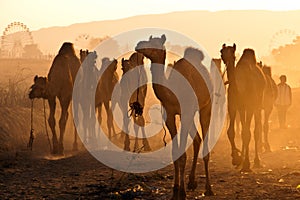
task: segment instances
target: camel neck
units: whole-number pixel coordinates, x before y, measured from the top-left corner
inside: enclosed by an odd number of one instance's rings
[[[151,63],[162,64],[164,67],[165,63],[166,55],[166,51],[164,50],[157,50],[158,52],[157,51],[157,56],[153,57],[150,58],[151,62]]]
[[[151,64],[151,69],[150,67],[152,78],[153,83],[162,82],[160,81],[165,81],[166,77],[165,79],[164,66],[164,64],[152,63]]]
[[[164,71],[165,65],[166,52],[164,51],[160,53],[159,52],[159,56],[151,58],[151,66],[150,71],[151,69],[152,78],[153,82],[161,81],[165,81],[165,75]]]
[[[158,99],[162,100],[161,99],[166,93],[167,92],[163,86],[166,82],[167,81],[166,78],[164,69],[165,67],[165,54],[159,58],[151,59],[151,67],[150,69],[152,77],[152,85],[154,92]],[[157,84],[158,83],[160,84]]]
[[[234,83],[235,77],[235,61],[231,61],[233,62],[230,62],[226,65],[227,69],[227,76],[229,83],[230,84]]]

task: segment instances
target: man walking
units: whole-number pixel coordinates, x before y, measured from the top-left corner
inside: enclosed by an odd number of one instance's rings
[[[292,102],[292,95],[290,86],[286,83],[287,80],[286,75],[282,75],[281,74],[280,79],[281,82],[277,85],[278,89],[278,96],[276,100],[275,105],[277,107],[278,113],[278,117],[280,128],[287,128],[286,121],[286,116],[287,110],[290,106]]]

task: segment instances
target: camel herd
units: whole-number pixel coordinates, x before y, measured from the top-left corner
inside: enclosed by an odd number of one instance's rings
[[[199,111],[200,115],[198,119],[201,126],[202,139],[206,137],[211,122],[212,108],[212,98],[210,94],[211,83],[198,72],[197,68],[208,74],[207,69],[202,65],[204,54],[198,49],[190,47],[186,48],[183,57],[174,63],[170,75],[166,76],[166,52],[165,44],[167,39],[165,35],[158,37],[151,37],[147,40],[138,42],[133,53],[128,60],[121,59],[123,75],[120,80],[116,72],[117,66],[117,60],[111,60],[107,58],[102,58],[102,65],[106,68],[97,84],[95,99],[95,105],[98,111],[98,118],[101,124],[101,108],[104,103],[107,115],[107,125],[110,137],[116,133],[113,124],[111,99],[113,90],[118,81],[126,82],[131,81],[124,75],[139,66],[137,77],[147,79],[143,60],[148,58],[151,62],[152,86],[155,95],[165,109],[166,125],[173,140],[172,145],[174,172],[173,199],[185,199],[186,195],[185,188],[185,169],[187,157],[185,151],[189,134],[193,139],[193,160],[192,167],[189,177],[188,188],[194,190],[197,185],[195,178],[195,174],[201,139],[194,121],[195,113]],[[258,153],[263,146],[267,152],[271,150],[268,141],[268,121],[277,93],[276,85],[271,76],[271,68],[256,62],[254,49],[245,49],[237,64],[235,55],[236,45],[228,46],[224,44],[221,49],[221,59],[214,59],[215,65],[220,66],[222,60],[226,67],[227,80],[224,84],[229,86],[227,92],[229,125],[227,133],[231,146],[232,165],[242,166],[242,171],[250,171],[249,146],[251,135],[250,126],[253,115],[255,123],[254,133],[255,145],[255,155],[254,164],[257,168],[260,164]],[[79,98],[93,98],[92,94],[88,97],[82,97],[78,91],[72,94],[76,73],[85,73],[83,69],[97,71],[96,64],[97,52],[80,51],[80,60],[75,53],[73,44],[65,42],[61,47],[58,54],[54,59],[47,77],[36,76],[29,95],[29,99],[40,98],[47,99],[50,107],[50,114],[48,120],[52,133],[53,154],[63,154],[64,150],[63,141],[68,115],[68,109],[73,95]],[[127,113],[129,107],[134,122],[143,127],[145,123],[143,112],[147,90],[147,84],[138,88],[132,95],[129,101],[121,100],[124,105],[120,108],[127,108],[122,113]],[[242,127],[242,151],[237,148],[235,142],[235,122],[237,113],[239,114]],[[213,195],[209,177],[209,153],[203,157],[206,176],[205,195]],[[59,122],[60,135],[58,139],[55,129],[55,118],[56,96],[61,104],[61,116]],[[90,123],[96,123],[89,120],[92,113],[90,108],[85,105],[72,105],[82,107],[83,113],[83,124],[88,128]],[[183,89],[184,85],[178,85],[178,73],[185,78],[194,92],[189,94]],[[96,79],[90,78],[88,83],[81,82],[83,90],[90,90]],[[178,144],[176,120],[175,115],[179,115],[181,120],[180,139]],[[124,150],[130,151],[130,142],[128,134],[125,134]],[[144,150],[151,151],[146,137],[143,141]],[[87,128],[85,132],[87,139],[95,133]],[[130,119],[124,116],[123,121],[126,130]],[[75,132],[74,150],[77,148],[77,137]],[[87,68],[80,69],[81,64],[87,64]],[[264,122],[262,122],[261,111],[264,110]],[[79,121],[78,116],[74,116],[74,122]],[[264,141],[262,141],[262,133],[264,133]],[[175,88],[176,92],[169,88]],[[138,144],[136,140],[135,149]],[[176,90],[178,86],[182,88]]]

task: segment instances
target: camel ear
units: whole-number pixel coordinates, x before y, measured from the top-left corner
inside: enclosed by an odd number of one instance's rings
[[[150,35],[149,40],[152,40],[152,35]]]
[[[161,37],[162,44],[164,44],[166,40],[166,37],[164,33]]]
[[[222,46],[222,48],[223,50],[226,46],[225,42]]]
[[[82,53],[82,49],[80,49],[80,53]]]
[[[34,81],[35,83],[38,78],[37,74],[34,78]]]
[[[236,49],[236,44],[234,42],[233,47],[235,51]]]

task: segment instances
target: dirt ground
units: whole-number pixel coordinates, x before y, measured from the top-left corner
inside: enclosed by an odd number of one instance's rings
[[[65,157],[54,157],[46,152],[41,152],[37,149],[32,152],[23,150],[7,152],[1,154],[0,169],[0,199],[170,199],[172,194],[173,172],[173,164],[157,171],[141,174],[130,174],[117,171],[109,168],[102,164],[93,157],[85,150],[75,153],[66,150]],[[262,168],[255,169],[250,173],[242,173],[236,168],[231,165],[230,150],[230,146],[226,135],[223,133],[220,139],[213,150],[210,162],[211,183],[215,196],[207,197],[201,196],[204,191],[205,177],[203,167],[203,162],[199,158],[198,165],[197,176],[198,186],[196,190],[187,192],[187,199],[300,199],[300,188],[298,188],[300,183],[300,155],[299,151],[300,137],[300,127],[293,124],[287,129],[276,129],[277,123],[271,124],[270,140],[272,153],[261,153]],[[253,138],[251,142],[251,153],[250,157],[252,161],[254,157],[253,153]],[[186,174],[189,174],[191,159],[189,159]],[[271,120],[276,120],[276,115],[273,114]],[[290,111],[289,116],[294,115],[295,112]],[[299,120],[291,120],[294,124]],[[240,142],[239,136],[237,142]]]
[[[158,171],[140,174],[132,174],[120,172],[109,168],[98,161],[83,148],[78,152],[71,152],[72,130],[68,130],[68,136],[65,147],[65,156],[61,157],[50,156],[47,141],[41,136],[44,132],[44,120],[41,109],[37,112],[41,113],[35,119],[35,125],[37,136],[34,142],[34,148],[32,152],[18,148],[9,148],[13,145],[26,146],[30,128],[30,109],[10,108],[0,108],[0,163],[0,199],[150,199],[170,199],[172,194],[173,176],[173,164]],[[253,172],[247,173],[240,173],[240,169],[231,166],[230,145],[224,130],[211,154],[210,167],[211,183],[215,196],[206,197],[202,195],[205,184],[205,178],[202,159],[198,160],[196,179],[199,187],[194,191],[187,191],[187,199],[300,199],[300,92],[300,88],[293,90],[293,104],[288,113],[289,129],[278,129],[277,112],[274,108],[270,121],[270,132],[269,136],[272,152],[260,154],[262,167],[256,169],[252,168]],[[253,166],[254,152],[253,136],[250,145],[250,158]],[[185,176],[189,174],[191,159],[190,153]],[[241,140],[239,134],[236,140],[240,147]],[[15,119],[18,123],[13,123]]]

